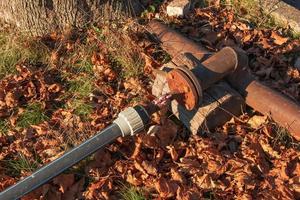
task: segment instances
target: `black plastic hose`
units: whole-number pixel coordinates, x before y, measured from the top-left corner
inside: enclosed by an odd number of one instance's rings
[[[45,166],[41,168],[35,172],[31,175],[20,181],[16,184],[10,187],[4,191],[0,193],[0,200],[13,200],[18,199],[28,193],[44,184],[64,171],[98,150],[118,137],[123,135],[120,127],[114,123],[108,127],[100,132],[77,147],[69,151],[62,156]]]

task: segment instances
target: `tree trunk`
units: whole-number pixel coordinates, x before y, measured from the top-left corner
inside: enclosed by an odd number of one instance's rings
[[[139,13],[142,7],[138,0],[0,0],[0,19],[8,23],[14,24],[19,29],[22,31],[27,32],[33,35],[41,35],[53,30],[62,29],[73,26],[78,27],[82,27],[91,22],[100,21],[102,17],[117,18],[121,16],[119,15],[129,14],[133,15]]]

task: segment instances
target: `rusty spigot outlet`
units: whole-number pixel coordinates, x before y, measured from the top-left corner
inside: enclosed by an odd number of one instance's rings
[[[159,39],[162,44],[163,49],[167,51],[173,59],[171,60],[178,66],[183,65],[187,63],[182,57],[191,59],[190,57],[196,58],[197,62],[190,62],[188,67],[198,79],[203,91],[207,87],[221,78],[225,76],[228,83],[244,97],[246,104],[262,114],[270,116],[276,122],[283,127],[287,128],[295,139],[300,140],[300,105],[282,94],[266,86],[258,81],[247,71],[248,65],[248,57],[242,51],[235,49],[237,54],[228,49],[218,56],[217,57],[209,56],[213,54],[200,45],[196,43],[160,22],[156,20],[152,20],[148,25],[149,31]],[[232,73],[228,73],[234,65],[236,59],[238,60],[237,67]],[[201,63],[202,67],[201,69],[197,63]],[[215,70],[222,70],[220,71],[213,71]]]
[[[173,95],[171,94],[166,94],[162,96],[145,105],[139,105],[132,107],[127,108],[123,111],[118,114],[118,118],[114,120],[113,124],[114,123],[118,125],[122,133],[123,138],[124,137],[128,135],[132,136],[140,132],[145,129],[146,125],[148,125],[150,121],[150,116],[161,109],[165,106],[167,106],[171,99]]]
[[[198,65],[191,69],[184,66],[179,66],[175,69],[171,70],[167,75],[167,80],[169,87],[170,91],[175,94],[178,94],[176,99],[180,104],[185,106],[187,110],[191,110],[202,104],[203,98],[203,92],[212,85],[217,82],[223,79],[224,77],[233,72],[238,68],[240,62],[239,58],[244,58],[243,56],[239,56],[239,53],[234,49],[230,47],[226,47],[221,50],[210,57],[202,63],[198,63]]]

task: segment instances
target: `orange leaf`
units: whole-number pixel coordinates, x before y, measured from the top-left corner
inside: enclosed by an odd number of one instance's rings
[[[288,40],[288,38],[283,37],[279,35],[279,34],[274,31],[272,31],[271,38],[275,40],[273,42],[278,45],[281,45],[287,42]]]
[[[168,181],[164,178],[160,178],[155,184],[155,187],[156,189],[159,193],[162,198],[170,198],[174,196],[175,196],[177,190],[179,186],[173,181]]]

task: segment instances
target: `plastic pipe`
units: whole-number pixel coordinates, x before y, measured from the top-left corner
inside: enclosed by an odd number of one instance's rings
[[[141,106],[137,106],[133,108],[130,107],[120,113],[114,123],[105,129],[86,141],[75,148],[64,154],[64,155],[43,167],[38,170],[31,175],[22,180],[0,193],[0,200],[13,200],[18,199],[47,182],[69,168],[114,140],[120,136],[133,135],[138,132],[144,129],[150,118],[146,110]]]

